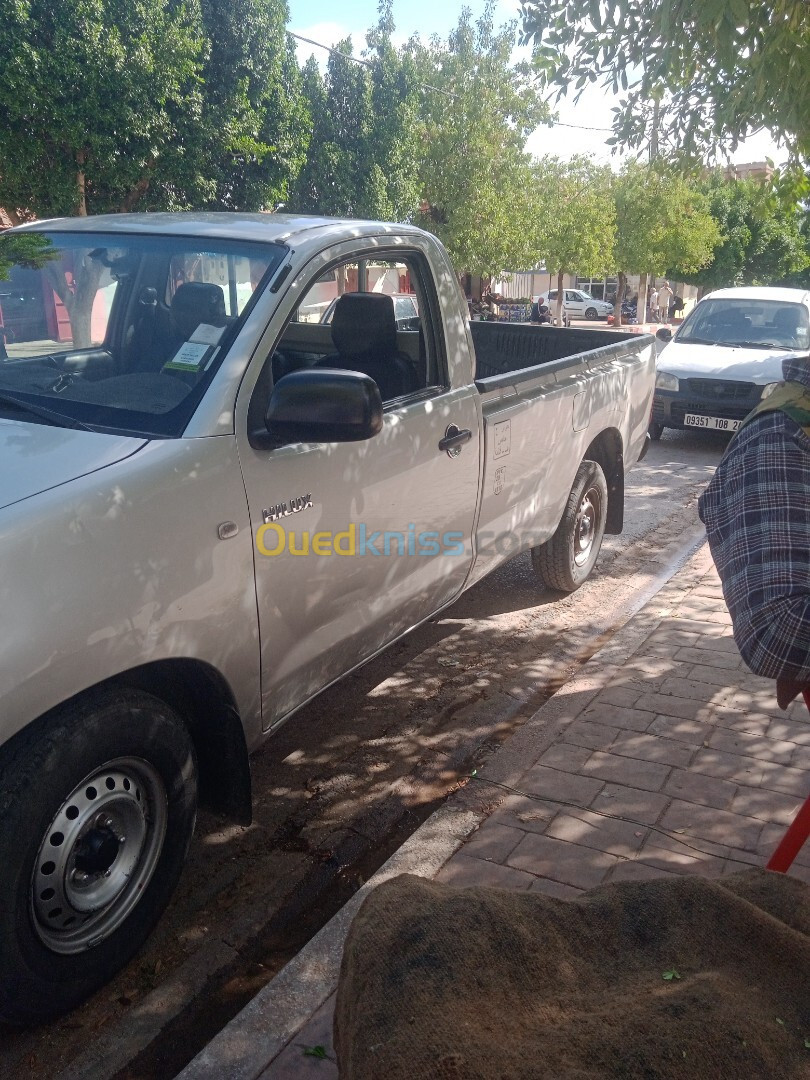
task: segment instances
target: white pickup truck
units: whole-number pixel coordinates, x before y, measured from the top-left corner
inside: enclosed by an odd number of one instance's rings
[[[317,693],[450,604],[469,586],[519,551],[529,550],[542,583],[569,592],[588,577],[605,532],[622,531],[625,474],[645,450],[655,374],[653,338],[631,334],[471,322],[452,267],[435,238],[409,226],[256,214],[155,214],[44,221],[0,234],[0,1002],[0,1018],[21,1024],[58,1015],[102,985],[141,946],[169,899],[180,875],[199,803],[245,824],[252,814],[248,753]],[[404,323],[395,316],[393,297],[413,296],[413,309]]]

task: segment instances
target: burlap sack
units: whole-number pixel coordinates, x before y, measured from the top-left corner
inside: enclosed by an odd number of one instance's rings
[[[597,1077],[648,1080],[788,1080],[810,1076],[810,889],[797,879],[753,869],[714,882],[689,876],[603,886],[570,902],[489,888],[456,888],[405,875],[380,886],[365,901],[350,930],[343,957],[335,1017],[335,1046],[342,1080],[579,1080]]]

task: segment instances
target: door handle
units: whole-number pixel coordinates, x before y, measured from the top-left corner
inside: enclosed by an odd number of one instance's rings
[[[469,429],[459,429],[456,425],[452,424],[447,427],[444,438],[441,439],[438,445],[439,451],[446,451],[449,457],[455,457],[459,455],[463,445],[472,440],[472,431]]]

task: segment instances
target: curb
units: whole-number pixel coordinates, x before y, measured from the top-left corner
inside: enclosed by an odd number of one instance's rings
[[[176,1080],[256,1080],[325,1003],[336,989],[344,942],[353,917],[371,889],[402,872],[432,878],[491,813],[491,807],[483,805],[476,785],[466,784],[429,817],[347,903],[206,1047],[178,1074]],[[495,752],[478,774],[479,779],[514,785],[524,773],[528,756],[538,756],[601,690],[688,593],[705,570],[712,564],[705,540],[687,553],[673,575],[655,583],[621,629],[599,650]]]

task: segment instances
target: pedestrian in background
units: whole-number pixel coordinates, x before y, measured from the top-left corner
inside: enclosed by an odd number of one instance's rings
[[[668,281],[665,280],[658,293],[658,308],[659,320],[665,323],[669,321],[669,309],[674,295],[672,290],[669,285]]]
[[[654,285],[649,295],[648,304],[650,316],[651,319],[657,319],[658,315],[658,292]]]

